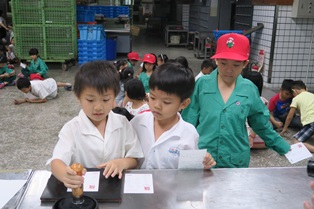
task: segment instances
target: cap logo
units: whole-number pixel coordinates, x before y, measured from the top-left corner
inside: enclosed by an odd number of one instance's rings
[[[229,37],[226,43],[226,44],[228,48],[232,48],[233,47],[235,43],[234,44],[234,39],[231,37]]]

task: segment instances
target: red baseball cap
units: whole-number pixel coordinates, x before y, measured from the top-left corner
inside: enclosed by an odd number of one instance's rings
[[[127,56],[129,60],[137,60],[137,61],[142,59],[140,58],[139,57],[139,56],[137,52],[130,52],[130,54],[129,52]]]
[[[225,34],[220,37],[217,42],[216,52],[214,56],[211,57],[211,59],[227,59],[240,61],[244,61],[248,60],[250,52],[250,45],[249,41],[247,37],[243,35],[234,33],[228,33],[230,34]]]
[[[156,62],[156,57],[152,54],[145,54],[143,58],[143,62],[145,62],[153,64]]]

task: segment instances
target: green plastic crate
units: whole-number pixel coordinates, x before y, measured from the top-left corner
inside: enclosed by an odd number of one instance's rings
[[[45,22],[46,24],[50,24],[69,25],[74,25],[76,22],[76,11],[70,12],[64,10],[52,9],[45,9],[44,14],[45,18]]]
[[[76,0],[43,0],[44,9],[45,8],[51,8],[56,9],[54,8],[60,9],[64,9],[70,11],[75,11],[76,9]]]

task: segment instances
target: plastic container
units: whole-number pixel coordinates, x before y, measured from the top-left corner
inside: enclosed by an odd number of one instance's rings
[[[173,35],[171,36],[170,37],[170,43],[173,44],[179,44],[180,42],[180,35]]]
[[[109,60],[116,60],[117,46],[117,37],[115,36],[113,37],[107,37],[106,40],[106,59]]]
[[[102,40],[106,38],[106,35],[103,26],[99,24],[95,25],[88,25],[84,24],[82,25],[78,25],[78,28],[80,32],[80,40]]]

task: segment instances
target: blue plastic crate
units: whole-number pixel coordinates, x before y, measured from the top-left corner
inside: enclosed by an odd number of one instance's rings
[[[83,47],[79,47],[78,50],[78,54],[83,56],[88,55],[86,56],[91,55],[95,56],[99,55],[103,55],[102,54],[106,53],[106,45],[105,47],[99,48],[90,48],[88,49]]]
[[[220,37],[221,36],[225,34],[232,33],[243,34],[243,31],[241,30],[214,30],[213,32],[216,42]],[[248,38],[251,38],[249,37],[251,36],[247,35]]]
[[[94,22],[95,20],[95,14],[97,14],[93,11],[87,10],[77,10],[77,22]]]
[[[104,54],[100,56],[79,56],[78,59],[78,63],[80,64],[84,64],[84,63],[96,60],[106,60],[106,54]]]
[[[80,24],[79,26],[78,24],[78,28],[80,32],[80,40],[101,40],[106,39],[106,35],[103,26],[99,24],[95,25]]]
[[[78,40],[78,49],[85,50],[89,49],[98,50],[102,49],[106,47],[106,39],[102,39],[104,40]]]

